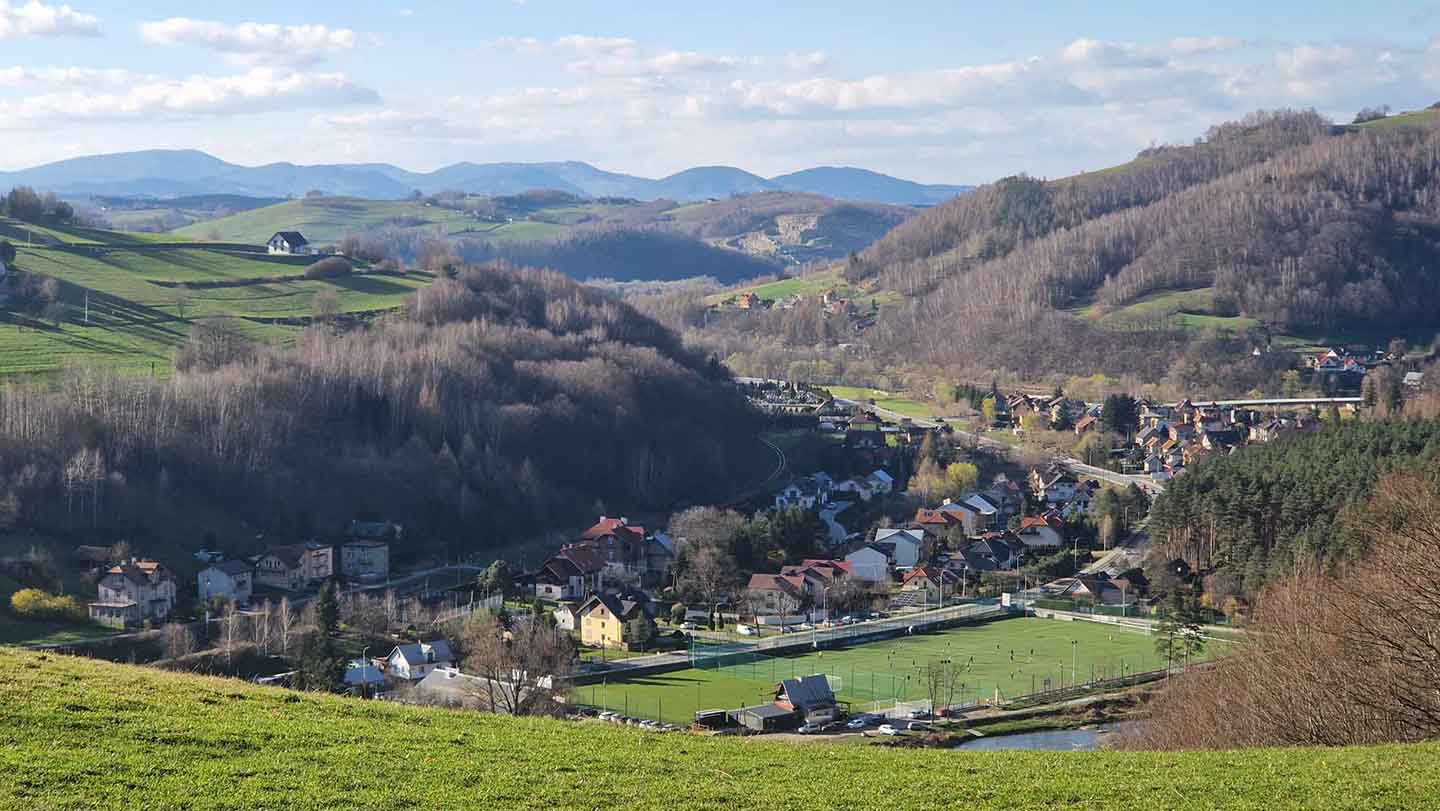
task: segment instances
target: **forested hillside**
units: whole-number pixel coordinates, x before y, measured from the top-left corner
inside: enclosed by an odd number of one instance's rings
[[[1312,112],[1260,113],[1213,129],[1193,145],[1153,148],[1121,167],[1054,181],[1012,176],[911,218],[843,267],[846,278],[895,299],[865,336],[873,360],[862,363],[827,355],[837,369],[936,374],[983,380],[994,374],[1035,381],[1096,374],[1172,383],[1174,388],[1233,394],[1273,384],[1278,370],[1295,364],[1285,349],[1298,344],[1432,334],[1440,327],[1440,195],[1440,134],[1428,127],[1336,128]],[[794,361],[850,332],[847,323],[820,328],[809,315],[758,315],[734,333],[764,335],[746,348]],[[733,336],[714,335],[713,344],[735,350]]]
[[[1273,576],[1292,573],[1297,562],[1317,561],[1328,565],[1363,553],[1365,533],[1347,516],[1350,509],[1366,500],[1378,476],[1385,471],[1419,466],[1419,462],[1440,457],[1440,419],[1400,419],[1345,423],[1314,434],[1248,446],[1232,455],[1201,462],[1170,483],[1154,505],[1149,523],[1152,540],[1162,557],[1183,557],[1196,569],[1216,572],[1208,586],[1217,604],[1226,597],[1254,593]]]
[[[175,379],[164,383],[84,371],[71,373],[52,388],[10,385],[0,395],[0,526],[130,540],[139,548],[162,538],[197,546],[204,532],[216,530],[222,543],[244,545],[257,535],[284,538],[334,528],[362,513],[404,522],[409,539],[443,538],[453,551],[472,550],[582,520],[597,509],[634,510],[710,494],[745,474],[752,415],[719,366],[683,349],[673,334],[624,305],[555,273],[488,269],[439,280],[371,328],[337,335],[320,325],[304,332],[293,348],[257,347],[219,325],[201,324],[177,358]]]
[[[778,262],[706,244],[690,237],[659,228],[631,229],[607,228],[582,231],[561,239],[545,241],[501,242],[467,239],[458,241],[453,248],[464,261],[481,263],[502,260],[523,266],[549,268],[581,281],[601,278],[619,281],[674,281],[697,277],[710,277],[728,285],[775,272],[782,267]]]

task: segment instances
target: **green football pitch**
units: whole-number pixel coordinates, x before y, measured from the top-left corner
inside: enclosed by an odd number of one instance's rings
[[[1153,637],[1142,632],[1087,622],[1070,622],[1033,618],[1014,618],[924,634],[892,638],[853,647],[779,657],[739,657],[705,667],[577,687],[572,696],[577,702],[642,717],[687,724],[698,709],[731,709],[770,700],[774,684],[783,679],[821,673],[828,676],[840,699],[858,710],[896,701],[917,701],[927,697],[924,672],[932,660],[948,660],[961,670],[959,680],[964,686],[956,702],[1008,698],[1068,684],[1163,668],[1155,652]],[[1213,641],[1205,653],[1215,653]]]

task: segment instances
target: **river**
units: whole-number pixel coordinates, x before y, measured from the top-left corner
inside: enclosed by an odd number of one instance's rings
[[[1089,751],[1101,748],[1106,733],[1114,730],[1113,724],[1084,729],[1051,730],[976,738],[960,745],[956,750],[965,752],[974,751],[1023,750],[1042,751]]]

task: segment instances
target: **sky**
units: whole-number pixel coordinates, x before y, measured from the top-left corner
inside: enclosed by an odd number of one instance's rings
[[[608,170],[658,177],[697,165],[733,165],[767,176],[819,165],[858,166],[924,182],[977,184],[1019,172],[1056,177],[1124,162],[1149,145],[1192,141],[1212,126],[1258,109],[1311,108],[1342,122],[1367,105],[1413,110],[1440,100],[1440,3],[1218,0],[1203,3],[1043,2],[732,0],[717,2],[610,0],[472,0],[468,2],[277,2],[217,3],[0,0],[0,169],[17,169],[80,155],[154,148],[195,148],[240,164],[386,162],[422,172],[455,162],[582,160]]]

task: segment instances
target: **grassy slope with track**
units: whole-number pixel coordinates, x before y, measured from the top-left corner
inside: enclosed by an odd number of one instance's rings
[[[659,734],[605,725],[517,719],[319,696],[102,662],[4,650],[0,656],[0,806],[37,809],[107,808],[234,809],[289,807],[352,809],[415,807],[538,809],[637,809],[992,808],[1159,809],[1266,808],[1382,809],[1421,808],[1440,793],[1440,745],[1159,754],[1097,753],[967,753],[846,746],[818,750],[786,743]]]
[[[446,236],[461,236],[492,240],[537,240],[563,235],[570,230],[566,226],[547,222],[525,221],[498,223],[484,221],[457,211],[413,201],[384,201],[353,198],[323,197],[296,200],[243,212],[221,219],[197,223],[171,232],[173,236],[181,238],[263,244],[278,230],[299,230],[314,244],[335,243],[350,233],[388,224],[407,230],[438,231]]]
[[[260,342],[292,340],[313,312],[316,293],[328,290],[337,293],[341,313],[364,314],[395,309],[432,278],[426,274],[388,275],[366,274],[323,280],[301,278],[312,257],[272,257],[263,253],[166,245],[129,234],[89,230],[54,230],[53,237],[67,239],[65,246],[18,246],[16,270],[60,281],[60,300],[68,307],[60,323],[0,307],[0,375],[48,373],[74,362],[99,364],[134,373],[167,374],[171,358],[196,318],[226,318],[239,331]],[[13,230],[17,224],[3,221],[0,225]]]

